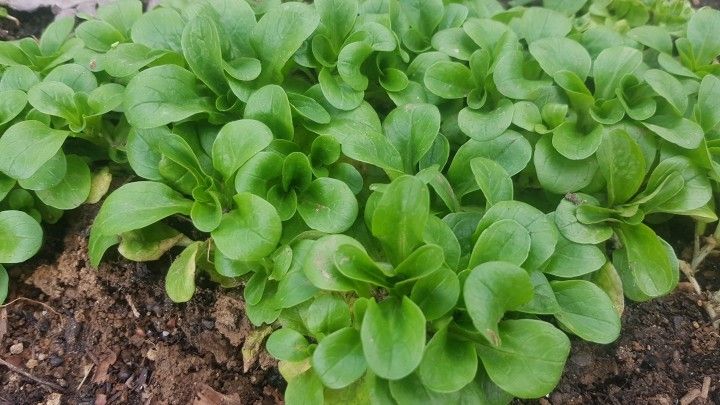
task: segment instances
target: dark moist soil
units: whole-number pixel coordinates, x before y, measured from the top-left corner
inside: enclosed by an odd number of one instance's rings
[[[169,258],[149,266],[115,259],[98,270],[90,269],[86,255],[88,226],[96,208],[86,208],[68,215],[60,224],[48,229],[46,245],[36,260],[11,269],[11,293],[6,307],[0,309],[0,358],[36,379],[33,380],[0,364],[0,405],[56,404],[270,404],[282,402],[283,382],[272,359],[260,349],[264,331],[254,332],[244,313],[244,304],[239,291],[200,287],[190,304],[176,305],[168,300],[163,289],[163,271],[169,264]],[[601,346],[575,340],[562,381],[553,394],[535,403],[548,404],[720,404],[720,335],[712,327],[702,305],[704,297],[699,297],[683,282],[680,289],[668,297],[647,303],[629,304],[623,316],[623,333],[613,345]],[[0,20],[0,41],[36,35],[54,18],[49,8],[30,13],[12,12],[22,22],[19,27],[9,20]],[[720,290],[720,259],[711,257],[699,276],[700,284],[712,291]],[[710,0],[699,5],[718,6],[720,0]],[[688,241],[671,241],[676,246],[686,246]]]

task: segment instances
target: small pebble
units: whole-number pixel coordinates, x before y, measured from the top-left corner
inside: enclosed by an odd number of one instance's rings
[[[130,376],[130,374],[128,370],[126,369],[121,369],[119,373],[118,374],[118,378],[120,381],[124,381],[128,379]]]
[[[700,326],[698,322],[697,321],[693,321],[692,324],[695,329],[698,329]]]
[[[57,380],[58,385],[59,385],[64,388],[68,386],[68,384],[66,380],[62,378]]]
[[[171,334],[167,331],[162,331],[162,337],[164,338],[166,338]]]
[[[201,323],[204,328],[209,330],[214,328],[215,324],[215,322],[211,320],[202,320]]]
[[[64,362],[64,361],[61,357],[57,356],[51,356],[49,360],[50,365],[53,367],[57,367],[63,364]]]
[[[22,353],[24,349],[23,343],[20,342],[11,346],[9,351],[10,351],[11,354],[16,355]]]
[[[40,361],[42,361],[46,359],[47,357],[47,355],[43,353],[38,353],[37,355],[37,359]]]
[[[35,359],[31,359],[26,362],[26,368],[31,369],[33,369],[38,366],[39,362]]]

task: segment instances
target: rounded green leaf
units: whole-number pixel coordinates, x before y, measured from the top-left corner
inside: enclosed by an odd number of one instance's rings
[[[552,144],[556,151],[568,159],[575,160],[581,160],[586,159],[594,154],[602,141],[605,131],[602,125],[598,125],[587,131],[582,131],[575,122],[566,121],[555,129],[552,136]]]
[[[275,138],[292,140],[294,134],[294,130],[292,116],[292,112],[286,92],[282,87],[275,85],[269,85],[261,88],[252,93],[246,103],[244,118],[257,120],[265,124],[271,131]]]
[[[418,370],[418,374],[424,385],[434,391],[448,393],[457,391],[474,380],[477,371],[478,361],[477,355],[473,342],[456,338],[448,333],[448,328],[444,327],[436,332],[427,344],[423,358]]]
[[[462,63],[446,61],[439,61],[430,66],[426,71],[423,79],[425,86],[429,91],[438,96],[445,99],[457,99],[466,97],[476,86],[473,80],[471,70]]]
[[[358,203],[352,191],[345,182],[330,178],[319,178],[311,183],[309,188],[299,195],[297,208],[300,215],[310,228],[328,233],[340,233],[350,228],[356,219],[358,212]]]
[[[364,92],[353,89],[338,76],[334,75],[328,69],[324,68],[319,73],[318,79],[323,95],[332,106],[340,110],[350,111],[360,106],[363,102],[364,96]]]
[[[576,215],[578,205],[564,197],[560,202],[555,212],[554,220],[559,232],[566,238],[571,241],[582,244],[596,244],[601,243],[609,239],[613,234],[612,228],[605,224],[586,224],[580,223]],[[584,203],[597,204],[597,200],[590,196],[583,194],[575,194],[575,197]]]
[[[642,64],[642,53],[636,49],[623,46],[617,46],[604,49],[599,54],[595,60],[593,66],[593,76],[595,84],[595,96],[599,99],[610,99],[614,95],[615,91],[620,85],[621,80],[627,75],[631,74]]]
[[[212,153],[213,165],[225,178],[229,178],[242,166],[255,155],[267,147],[273,139],[273,134],[267,126],[259,121],[248,119],[233,121],[226,124],[221,128],[213,144],[213,149]]]
[[[383,129],[389,140],[398,151],[402,159],[404,168],[407,173],[413,173],[415,166],[430,149],[440,130],[441,116],[437,107],[430,104],[405,104],[390,112],[383,123]]]
[[[378,304],[374,300],[370,300],[362,322],[361,335],[363,351],[370,370],[377,375],[385,379],[396,380],[407,376],[415,370],[421,362],[425,345],[426,321],[422,311],[407,296],[401,299],[395,298],[390,298]]]
[[[280,239],[282,228],[281,221],[274,207],[262,198],[250,193],[240,193],[234,197],[236,209],[224,215],[218,227],[212,233],[213,239],[218,248],[230,259],[248,261],[262,259],[274,251]]]
[[[627,267],[618,265],[618,272],[629,272],[637,287],[644,295],[655,297],[669,293],[677,284],[677,261],[670,258],[666,251],[664,241],[658,237],[652,229],[643,224],[629,225],[620,223],[615,230],[624,248],[616,254],[625,256]]]
[[[657,115],[641,123],[651,131],[667,141],[686,149],[694,149],[698,147],[704,138],[704,133],[701,127],[696,123],[686,118],[668,115]]]
[[[0,93],[0,125],[4,125],[9,122],[21,113],[27,104],[27,96],[25,92],[18,90],[5,90]]]
[[[6,299],[8,294],[9,284],[9,277],[7,272],[5,268],[0,264],[0,304],[3,304]]]
[[[547,136],[543,136],[537,143],[535,147],[534,159],[534,163],[538,179],[543,188],[550,192],[558,194],[563,194],[580,190],[591,183],[597,169],[597,161],[592,157],[581,160],[570,160],[558,153],[553,147],[551,137]]]
[[[621,324],[619,316],[615,309],[611,300],[605,292],[593,283],[584,280],[552,281],[552,287],[561,310],[555,316],[563,327],[585,340],[603,344],[611,343],[619,337]]]
[[[410,297],[418,306],[422,311],[428,321],[431,321],[440,318],[454,308],[458,300],[460,293],[460,282],[455,272],[447,268],[442,268],[417,281],[413,286]]]
[[[58,153],[68,135],[66,131],[52,129],[42,122],[30,120],[20,122],[7,129],[0,139],[0,171],[15,179],[27,179],[37,172],[41,167]]]
[[[553,76],[560,71],[570,71],[576,74],[581,80],[585,79],[590,71],[592,62],[589,54],[585,48],[577,42],[571,39],[563,37],[554,37],[550,38],[545,38],[532,42],[529,46],[529,51],[542,68],[548,75]]]
[[[608,261],[601,249],[594,245],[580,244],[572,242],[560,235],[555,252],[546,265],[542,272],[558,277],[565,278],[572,278],[581,276],[598,270]]]
[[[340,389],[348,386],[360,378],[365,373],[367,365],[364,356],[359,332],[350,326],[339,330],[321,340],[313,354],[312,364],[320,379],[327,388],[334,389]]]
[[[646,171],[646,162],[639,144],[624,130],[614,130],[605,133],[596,154],[600,172],[606,180],[609,206],[623,203],[630,199],[639,189],[644,179]]]
[[[165,291],[173,302],[180,303],[189,301],[193,296],[195,289],[196,262],[199,249],[202,245],[202,242],[195,242],[184,249],[182,253],[176,257],[168,270],[165,281]]]
[[[530,252],[527,259],[522,266],[526,269],[532,270],[537,268],[549,258],[555,250],[555,246],[557,242],[557,231],[542,212],[535,208],[525,203],[516,201],[504,201],[498,203],[490,208],[485,214],[479,223],[475,232],[476,238],[487,228],[494,223],[504,219],[510,219],[516,221],[527,229],[530,234],[531,240]]]
[[[36,191],[36,194],[41,201],[47,205],[58,209],[67,210],[76,208],[86,201],[90,193],[92,179],[92,175],[88,166],[80,157],[73,155],[67,155],[67,167],[66,174],[58,184],[48,189]]]
[[[309,331],[315,335],[327,335],[343,328],[349,327],[351,323],[350,309],[346,301],[337,295],[329,294],[325,294],[317,297],[309,307],[307,313],[303,319]]]
[[[470,161],[471,170],[480,189],[485,197],[487,208],[501,201],[513,200],[513,186],[512,179],[501,165],[490,159],[482,157],[476,157]]]
[[[213,19],[206,13],[201,12],[185,22],[181,39],[183,54],[190,68],[200,80],[218,95],[225,95],[229,89],[223,69],[221,38]]]
[[[503,99],[498,104],[494,110],[486,112],[473,110],[469,108],[461,109],[458,115],[458,127],[468,136],[478,141],[485,141],[495,139],[508,129],[512,122],[514,110],[514,104],[509,100]]]
[[[308,357],[310,353],[308,352],[309,344],[307,340],[303,335],[296,331],[286,327],[284,327],[275,331],[269,336],[265,346],[268,352],[274,357],[280,360],[294,362],[302,361]]]
[[[503,95],[512,99],[521,100],[532,100],[539,96],[541,92],[551,85],[551,81],[541,80],[530,80],[523,76],[523,66],[525,63],[525,56],[521,50],[506,50],[500,57],[496,63],[493,76],[493,79],[498,91]]]
[[[533,295],[533,286],[526,271],[514,264],[505,262],[488,262],[475,267],[468,275],[463,288],[463,293],[466,309],[475,327],[487,340],[492,346],[499,347],[502,343],[502,339],[498,330],[498,323],[507,311],[516,309],[530,300]]]
[[[20,263],[30,258],[38,252],[42,244],[43,232],[38,222],[29,215],[21,211],[8,210],[0,212],[0,263]]]
[[[531,239],[530,234],[526,228],[514,220],[508,219],[503,219],[492,224],[481,233],[474,246],[468,265],[470,269],[480,264],[493,261],[505,261],[519,266],[523,264],[527,258],[529,254],[531,246]]]
[[[478,346],[478,352],[484,366],[491,380],[503,390],[520,398],[538,398],[547,394],[555,388],[559,381],[568,355],[570,351],[570,341],[565,334],[549,323],[537,320],[523,319],[521,320],[507,320],[500,323],[499,328],[499,334],[502,344],[497,348]]]
[[[22,179],[18,182],[21,187],[28,190],[41,190],[48,189],[57,185],[65,178],[67,170],[67,159],[65,153],[60,149],[57,154],[49,160],[36,172],[30,177],[26,179]]]
[[[340,246],[347,245],[352,245],[357,247],[363,249],[362,244],[348,236],[339,234],[337,235],[329,235],[321,238],[316,241],[308,254],[303,266],[303,270],[308,279],[317,287],[324,290],[335,291],[351,291],[355,288],[354,283],[340,272],[335,265],[335,256]]]

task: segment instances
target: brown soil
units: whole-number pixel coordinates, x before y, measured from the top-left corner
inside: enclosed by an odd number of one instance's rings
[[[12,40],[32,36],[38,36],[47,25],[54,20],[54,16],[50,8],[42,8],[32,12],[23,12],[10,10],[10,15],[18,20],[19,24],[9,19],[0,18],[0,40]]]
[[[7,307],[0,309],[0,358],[44,381],[63,387],[62,391],[47,384],[39,383],[0,366],[0,404],[55,404],[59,403],[114,404],[118,403],[189,404],[270,404],[281,402],[282,381],[271,358],[253,344],[253,329],[244,314],[244,303],[237,291],[222,292],[215,289],[199,288],[193,300],[186,305],[175,305],[167,299],[162,286],[163,273],[142,264],[115,261],[94,270],[86,263],[87,229],[93,210],[71,213],[64,222],[68,227],[62,241],[50,240],[43,258],[11,269],[12,289]],[[29,298],[39,303],[22,300],[11,302],[16,296]],[[52,251],[63,253],[56,257],[51,256]],[[168,263],[158,264],[166,269]]]

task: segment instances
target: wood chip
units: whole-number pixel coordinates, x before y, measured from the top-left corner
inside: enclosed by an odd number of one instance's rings
[[[207,385],[203,384],[196,394],[192,405],[242,405],[242,401],[238,394],[226,395],[219,392]]]
[[[4,337],[7,333],[7,309],[5,308],[1,308],[0,311],[0,342],[2,342]]]
[[[693,389],[680,399],[680,405],[688,405],[690,404],[698,398],[701,394],[701,390],[699,389]]]
[[[707,376],[703,379],[703,383],[700,397],[704,400],[708,399],[709,392],[711,385],[711,377]]]
[[[115,363],[117,359],[117,354],[113,352],[108,352],[101,358],[92,381],[95,384],[101,384],[107,381],[109,367]]]

